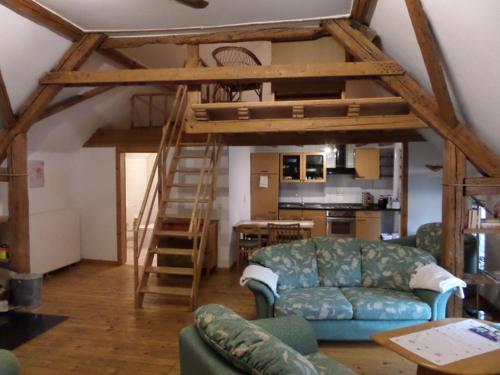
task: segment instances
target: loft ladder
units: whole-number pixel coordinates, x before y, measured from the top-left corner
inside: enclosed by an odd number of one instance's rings
[[[217,143],[212,135],[207,135],[203,142],[186,142],[184,130],[188,105],[187,86],[183,85],[178,88],[171,113],[164,127],[160,145],[147,186],[145,196],[138,217],[134,223],[134,257],[135,303],[137,308],[142,308],[145,294],[159,294],[177,298],[188,299],[191,310],[196,307],[198,292],[204,260],[212,209],[216,194],[217,168],[222,152],[222,146]],[[148,230],[154,216],[156,216],[149,244],[145,250],[144,264],[140,265],[142,251],[146,242]],[[161,285],[163,281],[168,281],[169,286]],[[158,277],[152,278],[155,273]]]

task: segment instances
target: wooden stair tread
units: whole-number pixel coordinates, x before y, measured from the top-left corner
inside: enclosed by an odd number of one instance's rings
[[[203,159],[207,156],[199,154],[191,154],[185,153],[187,154],[176,155],[175,158],[180,159]]]
[[[157,248],[151,251],[151,252],[155,253],[159,255],[169,255],[188,256],[192,256],[193,254],[193,250],[191,249],[177,248]]]
[[[184,147],[205,147],[206,145],[206,143],[204,142],[181,142],[180,141],[179,146]]]
[[[140,292],[143,293],[160,294],[165,295],[184,296],[189,297],[191,296],[191,288],[180,287],[176,287],[156,286],[149,285],[145,287],[141,287]]]
[[[173,237],[193,237],[193,233],[186,231],[166,230],[160,230],[153,233],[158,236]],[[198,232],[197,237],[201,236],[201,232]]]
[[[158,214],[158,216],[159,218],[164,219],[185,219],[190,220],[191,218],[191,212],[185,213],[186,214],[178,213],[172,213],[164,212],[166,213]]]
[[[190,276],[194,275],[194,270],[193,268],[181,267],[176,267],[156,266],[158,267],[152,266],[150,266],[145,268],[145,272],[148,273],[166,274],[175,275],[185,275]]]
[[[175,171],[179,173],[194,173],[198,174],[202,172],[202,168],[179,168],[175,170]],[[213,168],[209,167],[211,168],[206,168],[206,171],[209,171]]]
[[[193,203],[195,202],[195,198],[193,197],[189,197],[187,198],[170,198],[166,201],[168,202],[181,203]],[[200,198],[199,197],[198,202],[203,203],[208,202],[208,198]]]

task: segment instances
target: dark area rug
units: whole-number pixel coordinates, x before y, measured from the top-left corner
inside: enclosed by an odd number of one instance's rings
[[[10,311],[5,313],[0,313],[0,349],[12,350],[32,339],[40,335],[68,319],[66,316],[51,315],[27,313],[21,312]]]

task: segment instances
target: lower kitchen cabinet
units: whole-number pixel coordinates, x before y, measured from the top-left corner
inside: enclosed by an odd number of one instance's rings
[[[302,210],[290,210],[286,209],[288,210],[280,210],[279,213],[279,219],[282,220],[295,220],[299,221],[302,220]]]
[[[314,227],[312,228],[311,235],[313,237],[322,237],[326,236],[326,212],[323,210],[302,210],[302,220],[309,220],[314,222]]]
[[[374,240],[380,240],[381,228],[381,211],[356,211],[355,215],[356,219],[355,226],[355,237],[359,239]]]
[[[314,237],[326,236],[326,212],[323,210],[290,210],[279,210],[279,219],[282,220],[310,221],[314,221],[314,226],[311,231],[311,236]]]

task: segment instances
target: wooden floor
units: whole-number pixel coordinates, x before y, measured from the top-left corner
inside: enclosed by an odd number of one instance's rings
[[[15,350],[21,362],[24,374],[179,374],[178,349],[178,334],[181,328],[192,323],[192,312],[184,305],[171,305],[162,297],[146,296],[143,310],[135,310],[133,306],[133,275],[131,266],[116,267],[92,264],[81,264],[51,276],[44,281],[43,306],[36,312],[67,315],[70,319]],[[416,374],[416,366],[393,353],[372,343],[362,342],[358,343],[323,343],[320,350],[350,367],[360,374],[386,375],[393,374]],[[238,285],[239,272],[218,271],[207,281],[202,282],[200,303],[220,303],[228,306],[247,318],[254,318],[253,294]]]

